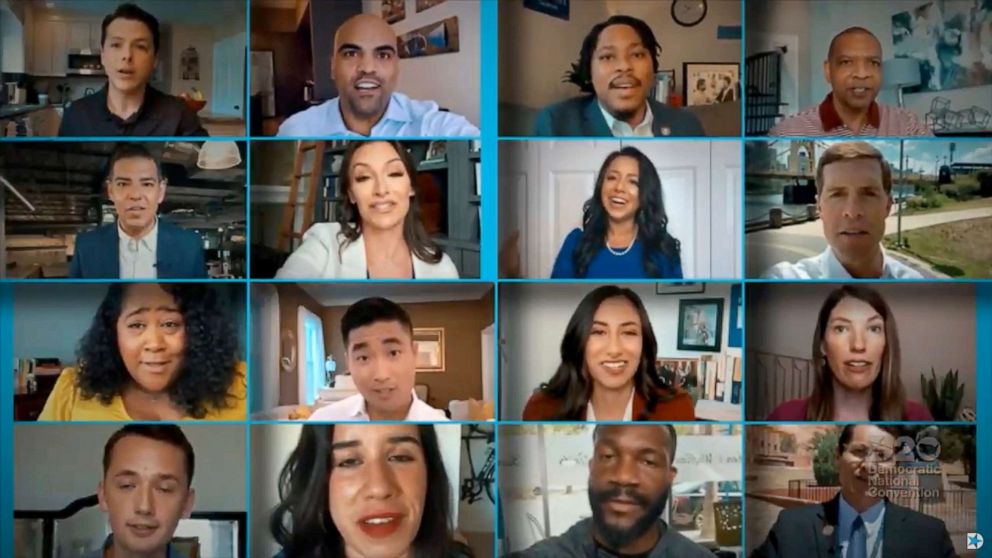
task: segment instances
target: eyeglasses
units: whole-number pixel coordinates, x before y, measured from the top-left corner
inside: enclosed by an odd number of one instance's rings
[[[860,461],[871,461],[877,463],[887,463],[893,461],[895,453],[893,449],[885,446],[854,443],[847,445],[845,449],[846,453],[854,457]]]

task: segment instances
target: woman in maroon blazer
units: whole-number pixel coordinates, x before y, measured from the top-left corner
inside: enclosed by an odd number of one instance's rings
[[[868,287],[845,285],[830,293],[820,309],[812,347],[812,359],[816,377],[812,394],[807,398],[786,401],[773,410],[767,419],[775,421],[932,421],[932,416],[924,405],[907,399],[901,382],[900,349],[895,319],[888,305],[878,292]]]
[[[621,420],[660,421],[690,421],[695,419],[693,404],[689,394],[673,386],[670,379],[662,376],[656,366],[657,344],[645,307],[637,294],[628,289],[610,285],[596,288],[585,296],[571,317],[561,344],[561,363],[550,381],[541,385],[529,399],[523,412],[523,420],[545,421],[562,420],[617,421]]]

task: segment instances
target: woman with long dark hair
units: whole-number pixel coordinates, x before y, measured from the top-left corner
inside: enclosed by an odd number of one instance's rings
[[[661,376],[656,364],[657,344],[646,309],[638,295],[629,289],[610,285],[596,288],[584,297],[570,319],[561,344],[561,362],[553,377],[533,394],[525,406],[522,420],[649,420],[695,420],[693,403],[689,394],[675,387],[671,379]]]
[[[626,146],[607,157],[599,171],[593,196],[584,204],[581,230],[577,228],[569,233],[557,255],[550,278],[682,278],[680,243],[668,231],[668,217],[665,211],[661,181],[653,164],[642,152],[632,146]]]
[[[872,288],[855,285],[844,285],[829,293],[820,309],[812,343],[812,362],[815,373],[813,392],[808,398],[795,399],[782,403],[769,415],[768,420],[813,421],[933,421],[930,411],[923,405],[907,399],[901,379],[901,353],[895,318],[883,297]]]
[[[339,181],[345,202],[335,223],[316,223],[304,235],[302,244],[292,253],[277,274],[277,278],[304,279],[364,278],[385,279],[458,278],[457,268],[431,237],[423,224],[415,184],[416,168],[410,156],[400,143],[393,141],[353,141],[347,147],[341,166]]]
[[[311,425],[303,425],[298,443],[283,468],[279,480],[280,501],[270,519],[270,530],[283,551],[277,556],[285,558],[361,557],[454,558],[471,557],[471,549],[453,539],[449,483],[442,459],[437,436],[433,425],[391,424],[343,424]]]
[[[230,306],[219,292],[220,286],[199,284],[113,283],[109,288],[77,350],[77,366],[62,371],[38,420],[65,421],[146,421],[193,419],[216,420],[243,420],[246,415],[246,395],[245,364],[238,359],[238,336]]]

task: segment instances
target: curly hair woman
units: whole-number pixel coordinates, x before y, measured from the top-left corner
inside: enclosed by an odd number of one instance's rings
[[[145,421],[195,419],[216,420],[244,420],[246,411],[245,365],[238,360],[238,337],[229,307],[215,287],[198,284],[129,283],[111,285],[77,350],[78,367],[63,370],[38,420],[61,421]]]
[[[585,202],[581,229],[576,228],[567,236],[555,260],[551,278],[682,278],[680,243],[668,231],[668,217],[665,211],[661,182],[655,166],[643,153],[634,147],[627,146],[608,155],[599,171],[593,196]]]

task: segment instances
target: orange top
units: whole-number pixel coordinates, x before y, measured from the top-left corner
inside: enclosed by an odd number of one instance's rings
[[[690,421],[695,420],[694,408],[692,400],[689,394],[682,390],[676,390],[672,399],[656,403],[651,413],[646,417],[640,418],[644,412],[647,401],[641,394],[635,391],[632,408],[632,416],[634,420],[657,421]],[[560,399],[549,396],[539,389],[529,399],[523,411],[523,421],[551,421],[563,403]],[[584,408],[582,414],[578,420],[586,420]]]

